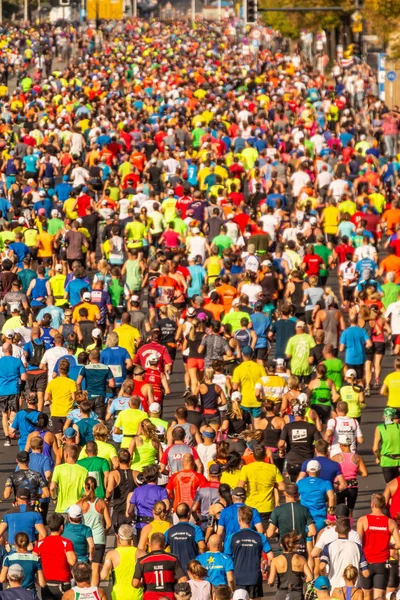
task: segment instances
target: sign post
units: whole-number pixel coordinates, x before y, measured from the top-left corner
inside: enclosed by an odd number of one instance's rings
[[[394,71],[389,71],[385,74],[387,79],[390,83],[390,106],[393,110],[394,89],[394,81],[396,80],[397,76],[396,72]]]

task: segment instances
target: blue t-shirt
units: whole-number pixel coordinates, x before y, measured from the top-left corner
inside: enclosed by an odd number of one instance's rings
[[[271,551],[271,547],[266,537],[262,534],[247,528],[241,530],[228,538],[225,542],[225,552],[233,557],[235,582],[238,587],[242,585],[256,585],[261,577],[260,563],[262,552],[267,553]]]
[[[107,348],[103,350],[100,355],[100,362],[104,364],[109,366],[113,374],[115,381],[117,385],[121,385],[125,381],[126,377],[126,361],[130,360],[130,356],[126,349],[118,346],[117,347]]]
[[[225,540],[240,530],[238,519],[238,509],[246,504],[243,503],[235,503],[223,509],[220,515],[218,525],[224,527],[225,531]],[[257,524],[262,522],[259,512],[253,508],[253,517],[251,523],[251,527],[254,529]]]
[[[367,332],[363,329],[357,326],[351,326],[342,332],[340,339],[340,344],[346,345],[345,354],[345,363],[348,365],[360,365],[364,363],[366,358],[365,344],[369,339]]]
[[[108,380],[112,378],[113,376],[112,372],[108,366],[101,363],[96,363],[94,364],[84,365],[81,370],[81,374],[86,382],[86,387],[89,397],[106,396],[106,389]]]
[[[8,541],[11,546],[15,541],[15,536],[18,532],[23,531],[28,535],[30,541],[34,543],[36,531],[35,526],[38,524],[44,524],[41,515],[32,508],[26,505],[20,505],[6,512],[3,519],[8,527]]]
[[[14,252],[17,257],[18,261],[17,266],[20,268],[24,267],[23,266],[23,261],[25,257],[29,255],[29,249],[27,245],[25,243],[21,242],[14,242],[9,245],[9,248]]]
[[[90,286],[85,279],[77,278],[70,281],[69,282],[66,287],[66,292],[68,293],[70,305],[73,306],[81,302],[81,290],[86,287],[90,292]]]
[[[190,298],[195,295],[200,295],[202,286],[203,286],[207,273],[203,266],[199,265],[189,265],[189,270],[191,277],[191,282],[187,292],[188,297]]]
[[[227,572],[235,570],[234,569],[232,558],[224,553],[220,552],[206,552],[195,557],[200,563],[200,564],[206,568],[208,572],[206,579],[214,586],[223,585],[227,585]]]
[[[313,459],[320,463],[321,466],[320,477],[323,480],[328,481],[333,484],[333,482],[337,476],[341,475],[341,471],[339,463],[336,462],[327,457],[322,456],[318,456]],[[307,472],[307,465],[309,461],[308,459],[302,463],[301,472]]]
[[[89,562],[89,548],[87,538],[93,537],[92,529],[82,523],[78,524],[68,522],[64,528],[63,537],[69,539],[72,543],[79,562]]]
[[[38,571],[42,569],[40,558],[30,552],[25,553],[21,552],[12,552],[4,558],[3,566],[8,567],[8,568],[16,564],[22,567],[24,571],[24,579],[22,583],[23,588],[35,591],[35,579]]]
[[[51,327],[58,329],[61,325],[63,321],[64,316],[64,312],[60,307],[54,306],[46,306],[40,310],[36,318],[37,322],[40,322],[43,318],[45,314],[51,314]]]
[[[175,525],[165,532],[166,544],[170,546],[171,553],[178,556],[179,561],[186,573],[186,566],[190,561],[195,559],[198,553],[198,543],[204,540],[203,532],[199,526],[186,522],[180,522]]]
[[[333,490],[331,483],[318,477],[307,477],[298,481],[297,484],[300,497],[300,503],[308,508],[312,516],[316,523],[324,521],[326,518],[326,499],[328,490]]]
[[[255,332],[257,336],[257,341],[255,347],[255,349],[268,347],[267,334],[268,329],[270,326],[270,321],[269,317],[259,312],[257,312],[250,315],[250,319],[252,323],[252,327]]]
[[[70,184],[64,182],[59,184],[55,187],[55,192],[57,196],[59,201],[63,203],[70,197],[71,192],[73,188]]]
[[[20,386],[20,378],[23,373],[25,373],[25,368],[20,358],[18,358],[11,356],[3,356],[0,360],[0,396],[6,396],[18,394]]]
[[[115,420],[119,413],[123,410],[129,408],[130,397],[116,397],[112,402],[110,406],[109,411],[114,417]],[[112,438],[114,441],[119,443],[122,442],[123,434],[117,434],[113,433]]]
[[[24,157],[22,162],[24,163],[26,167],[26,171],[30,173],[35,173],[37,172],[38,158],[32,154],[33,155],[27,155]]]
[[[30,433],[36,430],[36,423],[40,412],[36,410],[25,409],[20,411],[16,414],[14,419],[11,425],[12,429],[16,429],[20,432],[20,436],[18,440],[18,445],[20,450],[24,450],[27,439]],[[37,470],[31,467],[29,467],[33,470]]]
[[[77,360],[75,356],[67,354],[67,355],[60,357],[57,361],[54,367],[53,372],[55,372],[58,376],[59,374],[59,369],[61,360],[68,360],[69,364],[70,364],[70,368],[76,366],[77,364]],[[69,376],[70,378],[70,373]]]

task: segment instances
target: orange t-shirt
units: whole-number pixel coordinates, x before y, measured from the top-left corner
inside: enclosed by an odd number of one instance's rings
[[[44,231],[38,235],[37,239],[39,243],[38,252],[38,258],[48,258],[52,256],[53,252],[53,241],[54,237],[47,232]]]
[[[392,208],[386,211],[385,211],[382,217],[382,219],[387,225],[387,229],[386,233],[389,234],[393,234],[395,230],[396,223],[400,223],[400,209],[398,208]]]
[[[220,304],[211,302],[205,305],[204,306],[204,310],[206,310],[212,314],[214,319],[218,321],[221,321],[221,314],[225,312],[224,306]]]
[[[229,312],[232,307],[232,303],[235,298],[238,294],[237,289],[230,285],[226,284],[222,284],[220,287],[216,288],[216,291],[219,295],[222,301],[225,313]]]
[[[400,283],[400,257],[394,255],[390,255],[381,260],[380,266],[384,271],[386,273],[393,271],[395,274],[395,283],[398,284]]]

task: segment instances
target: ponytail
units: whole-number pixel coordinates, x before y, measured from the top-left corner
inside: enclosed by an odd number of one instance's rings
[[[97,487],[97,481],[94,477],[90,476],[88,476],[85,480],[85,494],[82,499],[84,501],[89,502],[93,502],[96,500],[96,496],[95,491]]]

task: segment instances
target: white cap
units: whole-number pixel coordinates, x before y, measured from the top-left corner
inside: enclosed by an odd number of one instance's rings
[[[68,514],[71,518],[76,519],[82,517],[82,509],[80,505],[75,504],[71,506],[70,506],[68,510]]]
[[[131,301],[135,303],[140,302],[140,298],[137,294],[133,294],[131,297]]]
[[[57,209],[53,209],[51,212],[51,216],[56,218],[57,216],[58,218],[58,214],[59,214]]]
[[[357,374],[355,370],[353,369],[347,369],[345,373],[345,377],[357,377]]]
[[[270,267],[272,266],[272,262],[269,260],[264,260],[261,264],[261,266],[266,266]]]
[[[192,317],[195,316],[196,311],[195,310],[193,307],[189,307],[187,311],[187,315],[188,317]]]
[[[235,298],[232,302],[232,306],[235,306],[240,305],[240,300],[239,298]]]
[[[275,362],[276,362],[276,366],[279,367],[284,367],[285,365],[285,359],[281,358],[277,358]]]
[[[91,299],[91,293],[89,292],[84,292],[83,296],[82,297],[84,301],[90,301]]]
[[[234,219],[234,215],[235,217],[234,213],[230,213],[227,215],[227,219]]]
[[[147,359],[149,363],[158,363],[159,359],[159,356],[155,353],[153,353],[149,355]]]
[[[312,472],[319,471],[321,470],[321,466],[319,462],[316,460],[310,460],[307,465],[306,470],[307,468],[307,472]]]
[[[18,224],[22,225],[25,224],[25,218],[23,217],[19,217],[18,222]]]
[[[162,409],[160,404],[156,402],[154,402],[150,404],[149,408],[149,412],[154,413],[160,413]]]
[[[40,191],[39,194],[39,196],[43,196],[42,197],[46,196],[46,192],[44,191]]]
[[[63,271],[63,267],[62,264],[56,264],[55,269],[57,271]]]
[[[236,589],[232,597],[232,600],[250,600],[250,598],[249,594],[246,590],[242,589]]]
[[[197,227],[193,227],[192,229],[192,233],[194,234],[198,234],[200,233],[200,229]]]
[[[296,328],[300,328],[304,329],[305,327],[306,326],[304,321],[300,320],[299,319],[296,323]]]
[[[10,306],[10,311],[11,313],[15,312],[19,312],[20,308],[20,305],[17,303],[11,303]],[[7,331],[13,331],[11,329]]]
[[[5,337],[8,339],[12,339],[14,337],[15,333],[13,329],[7,329],[5,332]]]
[[[349,445],[350,446],[353,442],[354,441],[352,437],[346,434],[342,434],[338,436],[338,440],[339,444],[345,445]]]
[[[242,398],[242,396],[241,392],[237,391],[234,391],[231,395],[231,400],[234,400],[240,402]]]
[[[308,402],[308,398],[307,394],[303,392],[304,393],[300,393],[297,398],[297,402],[301,404],[307,404]]]
[[[97,328],[94,328],[92,332],[92,337],[97,338],[95,339],[100,338],[102,337],[102,333],[101,329]]]
[[[196,259],[196,255],[191,254],[191,255],[188,256],[188,260],[191,261],[195,261]]]

